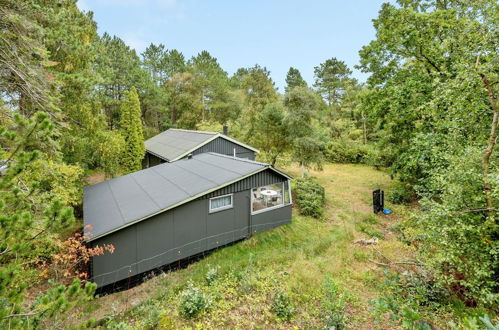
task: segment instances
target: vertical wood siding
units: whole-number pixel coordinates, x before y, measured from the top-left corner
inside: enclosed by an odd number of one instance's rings
[[[226,155],[233,156],[234,153],[234,149],[236,149],[236,157],[243,158],[247,158],[251,160],[255,160],[255,155],[254,151],[232,142],[219,137],[214,140],[201,147],[193,152],[193,154],[198,154],[206,152],[214,152]]]
[[[205,199],[214,197],[246,190],[250,190],[250,189],[263,186],[288,181],[285,177],[280,175],[272,170],[268,169],[225,187],[208,194],[199,198],[200,199]]]

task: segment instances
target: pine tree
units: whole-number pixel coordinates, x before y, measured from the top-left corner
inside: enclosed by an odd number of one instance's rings
[[[326,60],[325,62],[314,68],[315,81],[314,86],[328,104],[330,106],[339,104],[345,92],[346,87],[349,83],[351,79],[350,76],[352,72],[344,62],[333,57],[333,58]]]
[[[287,74],[285,79],[286,83],[285,91],[287,92],[293,88],[296,87],[307,87],[307,83],[306,82],[302,77],[300,72],[297,68],[290,67]]]
[[[121,106],[121,112],[120,125],[121,133],[125,140],[124,154],[122,158],[122,166],[125,173],[130,173],[141,169],[141,162],[145,153],[145,149],[143,131],[141,120],[140,104],[138,94],[134,86],[131,90],[125,92],[124,99]]]

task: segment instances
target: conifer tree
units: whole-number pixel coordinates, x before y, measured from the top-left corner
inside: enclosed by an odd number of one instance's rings
[[[124,99],[121,108],[120,129],[125,141],[124,154],[122,158],[122,166],[125,173],[130,173],[141,169],[141,162],[145,153],[145,149],[143,131],[141,120],[140,104],[138,94],[134,86],[131,90],[125,92]]]
[[[320,65],[314,68],[315,81],[314,86],[323,97],[329,106],[334,106],[339,104],[345,92],[346,87],[349,83],[351,79],[350,76],[352,72],[348,67],[345,62],[339,60],[333,57],[320,64]]]
[[[307,83],[306,82],[302,77],[300,72],[297,68],[290,67],[287,74],[285,79],[286,83],[285,91],[287,92],[293,88],[296,87],[307,87]]]

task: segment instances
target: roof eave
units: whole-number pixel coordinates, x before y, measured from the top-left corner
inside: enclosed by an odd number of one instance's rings
[[[229,141],[234,143],[258,153],[260,152],[259,150],[253,147],[241,142],[226,135],[219,133],[218,135],[222,138],[223,138]]]
[[[151,154],[161,159],[166,161],[167,162],[171,162],[171,160],[169,160],[169,159],[154,152],[148,149],[147,148],[146,146],[146,152]]]

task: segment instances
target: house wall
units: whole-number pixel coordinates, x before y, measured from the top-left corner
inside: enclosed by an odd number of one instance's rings
[[[255,152],[238,144],[232,142],[219,137],[198,149],[197,149],[192,152],[194,155],[207,152],[213,152],[226,155],[233,156],[234,154],[234,149],[236,149],[236,157],[242,158],[246,158],[251,160],[255,160]],[[148,152],[146,152],[145,156],[142,162],[142,167],[145,168],[155,166],[165,162],[166,161]]]
[[[292,204],[284,205],[284,206],[263,212],[257,214],[251,215],[251,229],[252,233],[257,233],[262,231],[269,230],[274,228],[291,222],[292,215]]]
[[[234,149],[236,149],[236,157],[242,158],[246,158],[251,160],[255,160],[255,152],[238,144],[232,142],[220,137],[219,137],[201,147],[193,152],[193,154],[197,154],[207,152],[213,152],[226,155],[233,156],[234,154]]]
[[[166,161],[148,152],[146,152],[146,153],[143,160],[142,161],[142,168],[146,168],[158,165],[165,162]]]
[[[92,246],[107,244],[114,244],[115,250],[113,254],[106,253],[92,258],[92,280],[100,287],[110,284],[147,271],[247,237],[254,233],[270,229],[291,222],[291,204],[254,215],[250,211],[250,188],[277,182],[281,182],[285,179],[272,171],[273,175],[265,171],[218,190],[204,197],[190,202],[93,241]],[[233,208],[209,214],[209,197],[218,196],[233,192]]]
[[[233,208],[209,214],[209,200],[196,200],[160,214],[92,242],[92,246],[107,244],[113,244],[115,248],[114,254],[107,253],[93,258],[92,263],[92,279],[100,287],[188,257],[249,236],[249,192],[245,191],[234,194]]]

